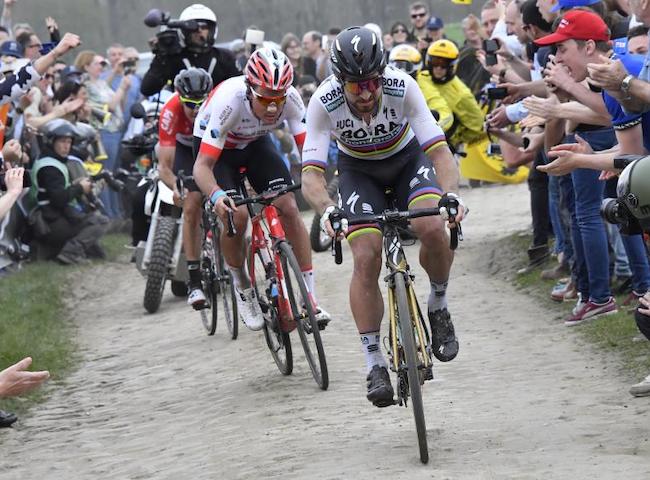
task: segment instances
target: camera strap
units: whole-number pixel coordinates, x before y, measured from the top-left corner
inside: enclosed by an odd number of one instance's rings
[[[208,74],[212,77],[212,74],[217,63],[217,61],[216,57],[212,57],[210,64],[207,70]],[[190,61],[186,58],[182,58],[183,63],[187,69],[192,68],[193,68],[193,66]]]

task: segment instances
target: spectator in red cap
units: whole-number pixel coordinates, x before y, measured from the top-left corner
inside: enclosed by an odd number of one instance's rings
[[[571,10],[561,18],[554,33],[539,38],[535,42],[539,46],[555,45],[558,51],[544,71],[546,84],[552,93],[547,100],[531,96],[523,102],[532,114],[542,116],[548,120],[545,133],[550,145],[558,142],[550,138],[554,135],[562,135],[569,124],[566,119],[577,122],[574,133],[586,141],[580,144],[597,151],[608,149],[616,145],[616,138],[601,94],[585,86],[584,81],[587,76],[587,64],[604,62],[609,48],[610,31],[604,21],[595,13],[582,10]],[[599,171],[585,169],[577,169],[571,173],[574,205],[570,206],[572,221],[571,230],[576,264],[577,288],[580,294],[579,299],[570,317],[565,320],[566,325],[576,325],[597,316],[617,312],[617,306],[610,289],[608,247],[606,231],[599,214],[605,183],[599,180]],[[573,105],[574,116],[565,108],[559,109],[560,101],[569,102],[566,106]],[[576,143],[571,135],[568,143]],[[557,116],[554,111],[565,111]]]

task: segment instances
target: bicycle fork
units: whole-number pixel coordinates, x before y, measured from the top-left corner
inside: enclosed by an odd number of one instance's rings
[[[399,318],[395,294],[391,279],[388,279],[389,283],[388,294],[389,316],[389,346],[388,353],[391,370],[396,372],[398,380],[397,389],[397,399],[396,404],[407,406],[407,400],[409,395],[407,369],[403,351],[399,339],[401,335],[399,329],[399,322],[408,320]],[[408,280],[406,284],[411,325],[414,330],[419,361],[418,365],[420,384],[427,380],[433,379],[429,337],[428,332],[422,320],[422,316],[413,287],[412,276],[404,271],[397,271],[391,275],[405,275]]]

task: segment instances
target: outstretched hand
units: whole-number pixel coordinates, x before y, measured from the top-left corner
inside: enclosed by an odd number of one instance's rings
[[[44,381],[48,379],[50,375],[48,371],[41,371],[33,372],[25,370],[32,364],[32,357],[28,357],[0,372],[0,397],[10,397],[20,395],[33,389],[41,385]]]
[[[548,153],[548,158],[553,160],[545,165],[536,166],[538,170],[553,176],[559,176],[567,174],[578,168],[583,168],[583,155],[587,155],[593,153],[593,151],[588,143],[581,138],[580,136],[576,135],[576,139],[578,143],[572,144],[563,144],[553,147]]]

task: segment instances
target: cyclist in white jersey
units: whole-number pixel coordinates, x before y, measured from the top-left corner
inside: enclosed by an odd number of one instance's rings
[[[340,208],[345,215],[380,213],[387,207],[385,187],[393,188],[399,209],[446,206],[451,197],[457,199],[459,172],[446,143],[444,133],[435,121],[417,84],[409,75],[386,65],[383,47],[375,33],[364,27],[351,27],[340,33],[332,45],[330,54],[334,75],[324,80],[312,97],[307,112],[307,134],[303,151],[302,191],[305,197],[318,212],[323,214],[322,226],[333,236],[329,216]],[[382,249],[381,232],[377,225],[363,225],[348,229],[346,233],[354,259],[354,269],[350,287],[350,305],[361,339],[367,365],[368,399],[379,407],[392,404],[393,392],[380,342],[380,327],[383,314],[383,302],[378,282],[381,267]],[[431,286],[428,308],[435,356],[442,361],[451,361],[458,353],[458,343],[446,302],[446,290],[453,257],[443,219],[439,217],[425,217],[411,220],[412,227],[421,242],[420,262],[430,278]],[[338,145],[339,207],[333,205],[327,193],[324,174],[330,135],[334,135]],[[461,205],[455,220],[461,222],[465,208]]]
[[[235,208],[232,198],[239,197],[239,167],[247,166],[246,176],[257,193],[271,189],[279,189],[293,183],[288,168],[270,138],[270,133],[286,122],[299,148],[302,148],[305,136],[304,114],[305,108],[299,93],[292,85],[293,69],[288,59],[282,52],[269,48],[260,48],[251,55],[244,70],[245,75],[228,79],[217,86],[201,108],[194,125],[195,144],[201,142],[193,172],[195,182],[212,203],[216,212],[225,222],[229,211],[233,212],[237,234],[232,238],[223,233],[221,241],[225,259],[233,275],[239,310],[246,325],[253,330],[260,330],[265,322],[245,268],[244,239],[248,217],[246,207]],[[311,254],[307,230],[300,216],[293,192],[278,198],[274,203],[278,209],[283,226],[293,248],[316,307],[318,322],[323,328],[329,320],[327,312],[316,304]]]

